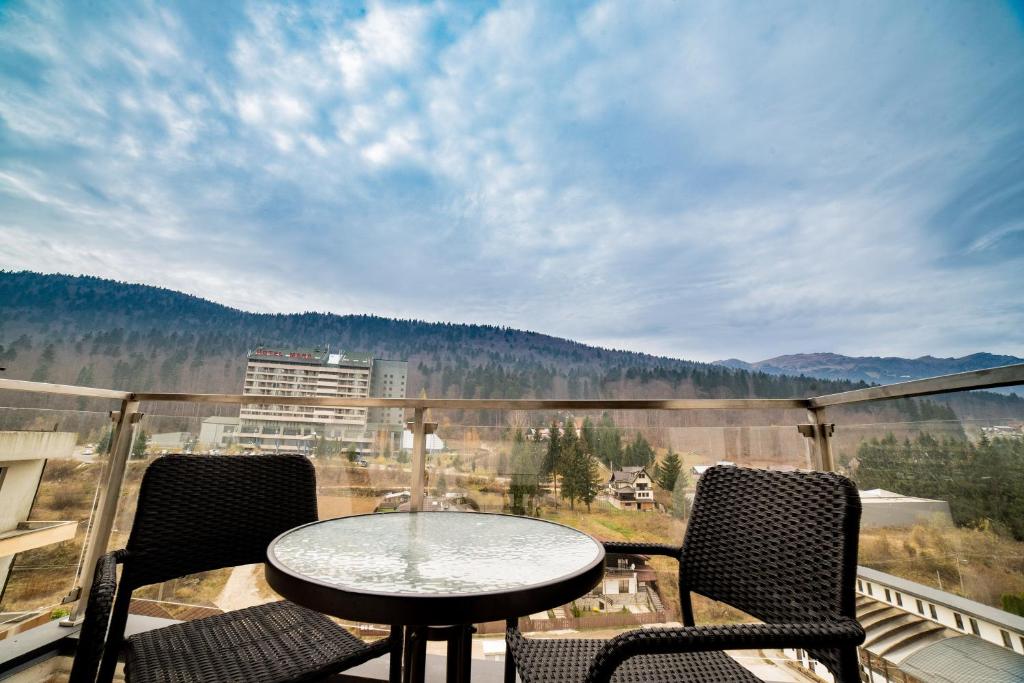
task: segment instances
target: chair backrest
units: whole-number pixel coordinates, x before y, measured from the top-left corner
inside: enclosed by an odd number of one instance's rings
[[[840,616],[855,618],[854,584],[856,577],[857,544],[861,506],[856,486],[846,478],[831,472],[779,472],[718,465],[707,470],[699,481],[684,540],[680,572],[686,589],[733,606],[767,623],[823,621]]]
[[[131,589],[207,570],[263,562],[268,544],[279,534],[293,527],[317,520],[316,481],[312,462],[300,455],[212,456],[195,455],[168,455],[156,459],[145,472],[140,489],[134,522],[125,550],[121,589]]]

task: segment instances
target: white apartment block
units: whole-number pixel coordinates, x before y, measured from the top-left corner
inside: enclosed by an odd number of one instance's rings
[[[312,452],[318,437],[341,441],[344,448],[354,446],[362,452],[372,440],[366,433],[368,409],[359,407],[329,407],[273,404],[273,396],[295,395],[312,397],[369,398],[373,360],[370,354],[343,352],[331,353],[329,349],[285,349],[261,347],[249,352],[244,382],[244,393],[268,397],[266,403],[242,405],[240,412],[239,445],[265,451]]]
[[[407,397],[408,361],[374,359],[372,368],[370,388],[370,396],[380,398],[403,398]],[[368,422],[378,429],[389,427],[400,432],[404,429],[405,421],[405,410],[401,408],[371,408],[368,412]]]

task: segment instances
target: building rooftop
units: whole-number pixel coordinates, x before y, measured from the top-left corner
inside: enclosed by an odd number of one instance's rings
[[[943,639],[916,652],[904,659],[900,666],[903,671],[925,683],[975,682],[993,683],[997,682],[1024,683],[1024,657],[1015,653],[974,636],[962,635],[956,637]]]
[[[897,590],[934,603],[945,605],[954,610],[976,617],[994,624],[999,624],[1019,632],[1024,631],[1024,618],[959,596],[870,568],[858,566],[858,574],[860,578],[889,586]]]
[[[939,500],[908,496],[883,489],[877,488],[876,489],[864,490],[859,492],[862,504],[912,502],[945,502]]]

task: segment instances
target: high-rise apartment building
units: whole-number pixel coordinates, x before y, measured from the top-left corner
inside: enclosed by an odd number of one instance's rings
[[[370,396],[382,398],[404,398],[408,396],[406,392],[408,369],[408,361],[374,359],[371,376]],[[376,428],[396,427],[400,430],[404,428],[405,416],[405,410],[401,408],[370,408],[368,415],[368,422]]]
[[[239,445],[263,450],[311,452],[319,436],[340,443],[345,448],[354,447],[361,452],[370,446],[373,437],[367,431],[368,409],[356,407],[328,407],[273,404],[273,396],[293,395],[316,397],[369,398],[377,362],[387,375],[384,387],[395,395],[405,396],[405,371],[399,372],[399,367],[408,364],[398,361],[375,361],[370,354],[346,352],[330,352],[329,348],[287,349],[260,347],[248,353],[243,393],[267,396],[267,403],[243,405],[240,411]]]

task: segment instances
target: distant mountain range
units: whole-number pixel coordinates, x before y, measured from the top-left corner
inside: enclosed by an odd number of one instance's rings
[[[325,313],[261,314],[246,312],[173,290],[90,277],[0,270],[0,365],[6,378],[133,390],[199,393],[241,392],[247,351],[261,345],[296,347],[324,346],[409,361],[408,394],[444,398],[565,398],[596,399],[806,397],[856,389],[868,382],[885,382],[1016,362],[1021,359],[977,354],[952,365],[935,365],[940,359],[844,359],[854,361],[921,363],[921,368],[892,367],[884,373],[853,373],[840,355],[788,356],[753,365],[734,360],[715,364],[596,347],[543,334],[504,327],[389,319],[370,315],[340,315]],[[962,395],[885,407],[894,419],[948,418],[955,416],[981,418],[1024,414],[1024,399],[988,394]],[[819,359],[814,365],[784,364],[785,359]],[[696,417],[677,414],[670,419],[680,424]],[[7,395],[10,406],[22,399]],[[747,419],[770,419],[752,414]]]
[[[714,361],[715,365],[750,371],[758,371],[774,375],[804,376],[825,379],[859,381],[877,384],[888,384],[948,374],[985,369],[1024,362],[1024,358],[986,353],[977,353],[957,358],[941,358],[926,356],[911,359],[898,357],[853,357],[830,353],[813,353],[784,355],[751,363],[736,359]]]

